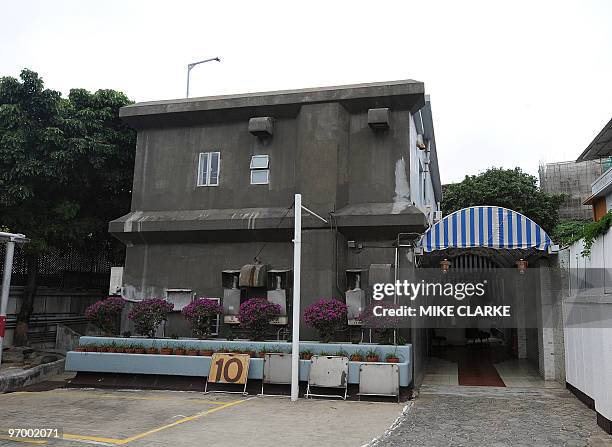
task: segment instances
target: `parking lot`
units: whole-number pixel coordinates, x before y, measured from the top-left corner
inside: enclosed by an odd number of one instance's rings
[[[70,446],[90,444],[100,445],[159,446],[179,445],[186,446],[275,445],[318,445],[357,446],[365,444],[384,433],[401,414],[402,406],[395,403],[367,402],[353,402],[301,399],[295,404],[286,398],[272,397],[246,397],[230,394],[205,394],[193,392],[73,389],[58,389],[46,391],[19,392],[0,395],[0,446],[28,445]],[[61,439],[11,439],[8,434],[10,428],[57,428],[61,433]]]

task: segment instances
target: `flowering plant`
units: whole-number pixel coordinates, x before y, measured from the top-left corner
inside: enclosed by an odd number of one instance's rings
[[[157,328],[166,318],[166,314],[174,309],[174,304],[159,298],[149,298],[136,303],[134,305],[128,314],[128,318],[134,322],[136,332],[143,335],[153,338]]]
[[[277,317],[281,311],[280,305],[272,303],[263,298],[253,298],[246,301],[240,305],[239,314],[240,325],[249,332],[253,340],[259,340],[263,338],[271,320]]]
[[[380,316],[376,316],[374,312],[374,307],[379,307],[383,309],[395,309],[398,307],[392,303],[384,301],[379,301],[367,306],[361,313],[358,318],[362,323],[362,327],[365,328],[372,329],[376,335],[380,338],[380,342],[385,343],[392,343],[394,329],[398,327],[399,317],[391,317],[386,313]]]
[[[123,308],[125,304],[125,300],[120,297],[109,297],[103,300],[100,300],[89,306],[85,311],[85,317],[97,327],[106,335],[111,335],[118,332],[119,326],[119,319]]]
[[[342,327],[346,324],[347,312],[347,306],[339,300],[333,299],[321,299],[307,307],[304,313],[304,320],[307,326],[315,328],[319,333],[320,338],[322,342],[329,342],[332,338],[336,330]]]
[[[224,312],[217,300],[205,298],[201,298],[192,302],[182,309],[182,314],[192,327],[194,334],[200,338],[205,338],[211,335],[211,325],[213,318]]]

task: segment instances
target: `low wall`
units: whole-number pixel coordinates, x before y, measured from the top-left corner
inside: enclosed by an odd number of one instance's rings
[[[38,383],[43,381],[50,377],[64,372],[64,367],[65,359],[61,359],[50,363],[44,364],[25,370],[17,370],[9,374],[5,373],[0,376],[0,394],[16,390],[26,386]]]
[[[210,369],[211,357],[201,356],[184,356],[149,354],[137,354],[78,352],[71,351],[67,354],[66,371],[138,374],[150,374],[206,377]],[[136,344],[148,347],[174,347],[183,346],[200,350],[209,349],[219,350],[221,348],[251,350],[259,351],[264,348],[281,350],[289,352],[291,348],[290,342],[262,342],[211,340],[190,340],[94,337],[81,337],[80,345],[94,344],[100,346],[108,346],[114,344],[118,346],[125,346]],[[408,387],[412,382],[412,345],[395,346],[391,345],[322,343],[312,342],[300,342],[300,351],[309,350],[316,354],[324,352],[331,355],[340,350],[346,351],[350,355],[359,351],[375,349],[383,360],[387,354],[395,353],[399,359],[400,387]],[[250,358],[249,379],[263,379],[263,358]],[[366,362],[354,362],[350,361],[348,383],[355,384],[359,383],[359,365]],[[310,360],[300,360],[299,376],[301,381],[307,381],[310,368]]]

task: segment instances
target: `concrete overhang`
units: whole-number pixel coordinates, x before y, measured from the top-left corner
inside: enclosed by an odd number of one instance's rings
[[[247,240],[264,240],[271,237],[285,239],[293,232],[293,210],[287,212],[287,208],[266,208],[149,211],[134,211],[109,223],[109,233],[126,243],[139,243],[153,241],[198,240],[206,241]],[[410,203],[395,204],[391,203],[366,203],[347,206],[334,213],[335,223],[341,229],[364,229],[370,232],[376,231],[392,236],[393,232],[404,231],[422,231],[428,227],[426,216]],[[302,216],[302,226],[305,230],[331,227],[304,212]]]
[[[598,159],[612,155],[612,118],[593,140],[578,158],[576,162]]]
[[[301,105],[331,102],[340,102],[348,111],[366,111],[371,108],[389,107],[393,109],[409,110],[414,113],[425,105],[424,83],[412,80],[396,81],[277,91],[215,96],[135,103],[120,109],[120,117],[130,126],[136,128],[192,125],[206,123],[215,123],[250,118],[256,116],[273,116],[277,118],[297,116]]]

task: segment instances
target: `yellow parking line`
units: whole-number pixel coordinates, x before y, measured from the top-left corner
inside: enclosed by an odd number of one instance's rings
[[[26,438],[17,438],[8,436],[0,435],[0,440],[6,440],[15,442],[28,443],[28,444],[43,445],[47,444],[47,441],[42,440],[38,440]]]
[[[226,403],[214,408],[197,413],[191,416],[185,417],[173,422],[147,431],[127,438],[122,439],[99,437],[82,435],[68,434],[64,433],[63,437],[68,440],[104,442],[116,445],[124,445],[128,443],[148,436],[153,434],[176,426],[188,422],[192,421],[232,406],[240,404],[250,399],[245,399]]]
[[[60,392],[44,391],[42,392],[17,392],[5,394],[1,396],[20,395],[27,395],[30,397],[44,397],[50,395],[61,395],[69,397],[78,397],[84,394],[91,394],[98,398],[104,398],[113,399],[111,398],[134,400],[175,400],[175,397],[165,396],[142,396],[123,394],[111,394],[82,391],[78,393],[68,392]],[[224,405],[233,402],[207,400],[195,398],[186,398],[185,401],[214,405]]]

